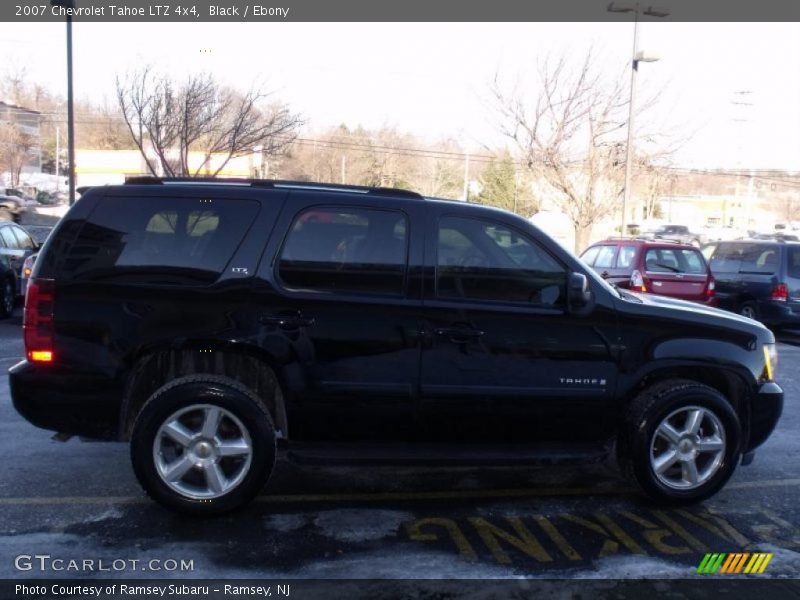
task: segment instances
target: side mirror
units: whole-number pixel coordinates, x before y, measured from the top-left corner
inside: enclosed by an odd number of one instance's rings
[[[585,274],[577,272],[570,272],[568,279],[568,305],[570,310],[575,313],[585,313],[591,310],[593,302],[593,295],[587,278]]]

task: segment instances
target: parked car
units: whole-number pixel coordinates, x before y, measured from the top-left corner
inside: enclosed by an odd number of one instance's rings
[[[642,233],[640,237],[644,239],[663,240],[667,240],[696,246],[700,246],[705,241],[703,234],[692,232],[687,226],[681,225],[664,225],[653,230]]]
[[[621,238],[602,241],[590,246],[581,256],[582,260],[610,283],[624,289],[673,297],[714,306],[716,305],[715,281],[704,257],[698,249],[689,245],[637,239]]]
[[[0,221],[11,221],[18,222],[27,209],[24,200],[16,196],[0,195]]]
[[[717,283],[717,296],[720,307],[762,322],[773,327],[800,326],[800,244],[786,241],[755,240],[718,242],[703,246],[703,253],[708,258],[711,270]]]
[[[288,182],[135,178],[127,184],[89,189],[57,225],[41,250],[28,287],[24,324],[26,359],[9,369],[13,406],[33,424],[67,434],[130,441],[133,470],[147,493],[166,507],[194,514],[216,514],[241,506],[261,491],[274,466],[277,449],[303,462],[422,462],[520,464],[554,459],[603,460],[610,448],[644,491],[662,503],[691,503],[712,496],[770,435],[781,413],[784,393],[776,382],[774,333],[753,320],[681,300],[615,289],[541,230],[517,215],[477,204],[429,200],[411,191]]]
[[[29,233],[17,224],[5,221],[0,221],[0,318],[6,318],[12,315],[17,299],[24,294],[25,288],[22,284],[23,271],[23,264],[28,257],[37,250],[38,246]]]

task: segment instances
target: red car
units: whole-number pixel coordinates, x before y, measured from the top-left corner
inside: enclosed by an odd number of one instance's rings
[[[700,303],[716,307],[715,282],[710,269],[702,253],[694,246],[671,242],[634,239],[609,239],[592,245],[581,254],[581,259],[610,283],[631,291],[652,293]]]

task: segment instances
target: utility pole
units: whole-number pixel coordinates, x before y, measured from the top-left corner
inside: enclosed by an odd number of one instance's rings
[[[737,169],[734,196],[736,204],[734,214],[741,219],[743,212],[745,213],[745,221],[744,225],[745,229],[749,230],[750,205],[752,190],[752,170],[748,188],[747,207],[745,211],[741,210],[741,181],[743,166],[742,156],[743,152],[743,133],[741,129],[746,129],[746,124],[750,121],[747,114],[753,105],[749,100],[753,90],[737,90],[733,92],[734,98],[731,102],[735,110],[733,121],[741,127],[739,134],[736,145],[736,161]],[[723,219],[728,218],[723,210]],[[728,223],[723,222],[723,226],[727,226]],[[740,229],[742,224],[739,224]]]
[[[640,14],[652,17],[662,18],[670,16],[669,10],[660,7],[650,6],[644,8],[637,2],[614,1],[606,7],[608,12],[617,13],[633,13],[634,22],[633,43],[631,66],[631,81],[626,151],[625,180],[623,193],[622,214],[620,235],[625,237],[627,226],[627,216],[626,212],[631,200],[632,166],[634,158],[633,140],[635,105],[636,79],[640,62],[657,62],[657,57],[649,56],[638,50],[638,28]]]
[[[56,125],[56,139],[55,162],[56,190],[56,192],[60,191],[60,164],[59,166],[60,158],[60,127]]]
[[[66,18],[67,34],[67,70],[68,122],[68,152],[69,174],[69,205],[73,205],[75,201],[75,177],[76,173],[75,164],[75,146],[74,123],[73,79],[72,50],[72,17],[68,15]]]
[[[341,159],[341,182],[342,184],[346,184],[346,155],[342,154]]]
[[[463,192],[463,200],[468,203],[469,200],[469,164],[470,156],[468,152],[465,155],[464,179]]]

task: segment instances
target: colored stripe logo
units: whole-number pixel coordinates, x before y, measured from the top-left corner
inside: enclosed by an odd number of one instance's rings
[[[704,557],[697,569],[697,574],[759,574],[764,572],[768,564],[773,557],[773,553],[708,553]]]

